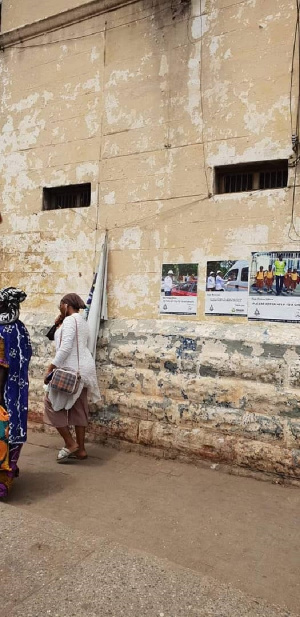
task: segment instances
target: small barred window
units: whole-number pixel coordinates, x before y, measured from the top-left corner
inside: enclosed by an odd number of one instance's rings
[[[64,186],[47,188],[43,188],[43,210],[57,210],[71,208],[89,207],[91,203],[91,183],[86,183],[82,184]]]
[[[215,194],[222,194],[281,188],[288,186],[288,160],[278,160],[276,161],[266,161],[259,163],[248,163],[216,167],[215,170]]]

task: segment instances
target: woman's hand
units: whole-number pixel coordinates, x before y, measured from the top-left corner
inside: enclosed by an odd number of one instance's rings
[[[49,375],[56,367],[52,364],[50,364],[45,374],[44,379],[44,384],[48,385],[47,384],[49,383],[49,378],[48,380]]]

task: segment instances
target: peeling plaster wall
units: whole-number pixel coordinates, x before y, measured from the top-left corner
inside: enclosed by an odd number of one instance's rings
[[[51,2],[48,0],[4,0],[3,5],[3,17],[1,27],[3,31],[11,30],[13,29],[56,14],[62,11],[68,10],[90,2],[90,0],[51,0]]]
[[[1,277],[3,284],[22,284],[29,292],[28,310],[56,311],[59,298],[66,288],[76,288],[85,296],[90,286],[96,248],[101,239],[101,230],[96,239],[98,208],[98,190],[101,138],[100,130],[102,107],[104,36],[101,31],[96,37],[79,40],[50,44],[58,38],[78,36],[78,26],[72,26],[59,33],[53,33],[34,39],[34,46],[24,50],[18,47],[6,50],[2,58],[1,68],[2,86],[1,112],[3,121],[0,139],[0,154],[2,210],[5,220],[2,231]],[[87,209],[50,212],[42,212],[42,188],[82,182],[92,182],[91,206]],[[104,18],[93,25],[95,30],[103,29],[104,23]]]
[[[296,422],[299,411],[298,382],[273,380],[271,386],[263,375],[280,373],[282,365],[275,347],[283,332],[285,337],[284,370],[292,376],[299,350],[287,351],[294,344],[298,326],[277,324],[268,329],[268,362],[262,362],[262,347],[249,356],[243,339],[263,335],[264,327],[236,318],[217,318],[213,327],[204,316],[205,260],[248,258],[252,250],[295,249],[288,236],[292,204],[291,188],[242,194],[213,196],[213,166],[245,161],[286,158],[292,154],[289,102],[292,43],[296,16],[293,0],[210,0],[179,2],[143,0],[4,49],[0,62],[1,83],[0,177],[4,223],[1,227],[1,284],[21,285],[29,293],[24,318],[32,329],[37,353],[33,365],[32,406],[40,410],[42,371],[49,351],[42,334],[51,321],[61,295],[71,289],[87,297],[105,229],[109,232],[109,324],[98,360],[105,402],[93,421],[101,433],[139,442],[142,429],[133,410],[147,407],[147,416],[137,416],[143,422],[151,422],[149,407],[164,405],[174,411],[157,415],[147,443],[167,450],[182,433],[173,432],[201,422],[201,434],[217,441],[197,450],[199,456],[209,457],[210,446],[216,449],[216,459],[279,472],[281,466],[274,461],[289,454],[294,462],[282,467],[284,473],[297,476],[298,439],[284,413],[285,396],[292,401],[289,412]],[[161,262],[199,262],[200,288],[197,317],[187,321],[158,319]],[[92,182],[92,205],[87,209],[42,212],[42,187],[79,182]],[[188,340],[190,327],[206,329],[205,369],[201,369],[204,351],[188,350],[193,357],[171,371],[159,358],[165,358],[166,329],[172,367],[182,337]],[[5,29],[47,16],[45,3],[23,0],[22,14],[16,12],[17,2],[10,1],[2,7]],[[261,453],[259,459],[231,457],[223,441],[223,426],[231,426],[230,438],[241,451],[251,442]],[[120,368],[116,350],[123,335],[126,341],[121,347],[124,358],[143,356],[146,390],[140,390],[137,364],[134,360],[129,372]],[[223,348],[223,339],[230,340],[237,327],[240,331],[234,347]],[[118,428],[120,418],[135,427],[131,436]],[[85,3],[60,1],[61,11]],[[135,333],[139,328],[147,330],[147,346]],[[261,426],[272,424],[267,442]],[[146,346],[153,347],[153,361],[148,358]],[[171,435],[161,442],[155,431]],[[210,400],[208,413],[203,411],[203,400]],[[131,346],[126,344],[128,328],[133,338]],[[280,409],[275,410],[276,396],[282,401]],[[217,382],[222,394],[213,393]],[[273,391],[268,404],[268,387]]]

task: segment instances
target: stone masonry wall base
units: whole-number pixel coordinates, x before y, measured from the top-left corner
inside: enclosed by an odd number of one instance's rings
[[[114,320],[107,323],[99,341],[97,364],[102,395],[102,403],[92,408],[89,436],[91,440],[127,447],[144,453],[192,461],[206,461],[214,468],[219,465],[248,474],[256,473],[293,481],[298,484],[300,477],[300,397],[299,378],[300,372],[299,349],[291,339],[290,327],[283,325],[259,325],[199,324],[170,321],[148,320],[143,322]],[[43,406],[41,395],[41,357],[32,364],[30,421],[41,427]],[[31,327],[33,338],[41,351],[43,344],[45,356],[50,355],[48,345],[44,343],[43,333]]]

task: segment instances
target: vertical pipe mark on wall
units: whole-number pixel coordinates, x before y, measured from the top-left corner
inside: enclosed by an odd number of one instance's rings
[[[105,22],[103,34],[104,39],[103,42],[103,72],[102,95],[102,104],[100,124],[100,141],[99,146],[98,169],[97,196],[96,220],[95,235],[94,262],[93,267],[93,271],[96,272],[97,266],[97,249],[98,231],[99,225],[98,218],[99,220],[100,197],[100,189],[101,185],[100,170],[103,152],[103,126],[104,104],[104,84],[106,83],[105,79],[106,67],[107,41],[107,19]],[[107,220],[104,227],[107,228]]]
[[[203,164],[206,181],[208,197],[210,197],[211,193],[209,187],[208,177],[207,172],[207,168],[205,147],[204,140],[204,116],[203,93],[203,36],[203,28],[202,15],[203,17],[202,8],[202,0],[200,0],[200,26],[201,30],[200,43],[200,101],[202,121],[201,126],[202,136],[203,158]]]

